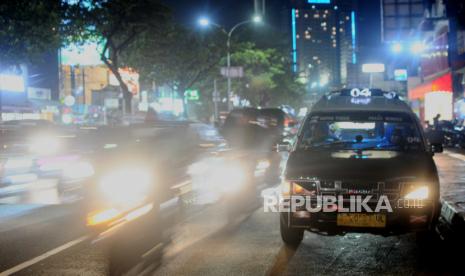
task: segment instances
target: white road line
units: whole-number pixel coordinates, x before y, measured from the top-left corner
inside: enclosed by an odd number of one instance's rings
[[[22,263],[5,271],[1,272],[0,271],[0,276],[5,276],[13,274],[33,265],[50,257],[63,251],[84,241],[89,238],[87,237],[89,236],[83,236],[79,238],[60,246],[45,253],[32,259]]]
[[[465,162],[465,155],[455,153],[447,151],[445,151],[445,154],[449,156],[460,160]]]

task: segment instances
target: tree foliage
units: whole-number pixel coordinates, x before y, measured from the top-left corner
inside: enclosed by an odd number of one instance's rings
[[[58,49],[61,43],[60,26],[65,15],[65,5],[59,1],[33,0],[8,0],[0,2],[0,62],[3,66],[16,65],[40,58],[43,54],[51,49]]]
[[[130,51],[127,52],[127,59],[128,63],[131,67],[138,68],[145,79],[153,80],[161,84],[167,84],[179,92],[182,97],[185,90],[208,78],[209,76],[218,74],[221,58],[225,56],[225,51],[226,39],[222,33],[215,33],[205,37],[203,34],[179,25],[174,24],[163,30],[154,30],[146,33],[143,39],[134,44]]]
[[[155,0],[84,0],[78,2],[75,6],[79,12],[76,13],[74,20],[79,21],[83,21],[87,25],[84,37],[97,39],[102,41],[104,46],[101,52],[101,59],[109,69],[115,76],[119,83],[122,90],[126,105],[126,110],[130,110],[132,96],[118,69],[125,63],[121,59],[126,53],[131,45],[142,39],[144,34],[150,31],[165,28],[169,21],[170,15],[169,9]]]
[[[232,55],[232,61],[234,65],[243,66],[245,75],[243,80],[238,85],[236,81],[235,89],[240,96],[247,99],[254,105],[264,106],[286,104],[297,104],[303,99],[304,93],[304,88],[296,79],[291,70],[291,64],[288,57],[276,48],[270,48],[262,49],[258,48],[252,43],[241,43]]]

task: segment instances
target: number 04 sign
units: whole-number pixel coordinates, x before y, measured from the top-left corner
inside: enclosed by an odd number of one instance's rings
[[[359,96],[367,97],[371,97],[372,94],[370,89],[367,88],[363,89],[361,89],[355,88],[351,90],[350,93],[352,97],[361,97]]]

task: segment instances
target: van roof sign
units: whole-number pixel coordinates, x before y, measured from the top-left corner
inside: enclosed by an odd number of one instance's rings
[[[352,88],[350,89],[344,89],[336,91],[330,92],[327,96],[327,97],[338,96],[342,96],[356,98],[377,97],[384,97],[388,99],[398,99],[398,96],[396,92],[391,91],[387,92],[380,89],[360,88]]]

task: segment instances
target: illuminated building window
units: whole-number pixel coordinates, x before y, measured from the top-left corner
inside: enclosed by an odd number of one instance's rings
[[[300,35],[298,33],[296,36],[296,39],[299,39],[300,37]]]
[[[347,20],[345,21],[347,21],[351,20],[350,19],[349,15],[348,17],[347,15],[345,19]]]
[[[314,18],[319,18],[320,17],[318,13],[315,13],[314,16]]]

